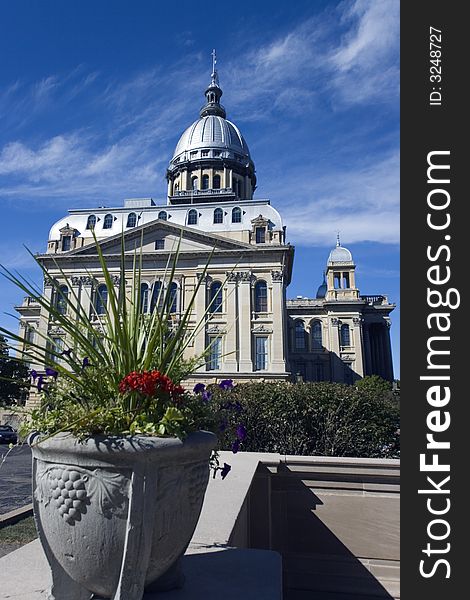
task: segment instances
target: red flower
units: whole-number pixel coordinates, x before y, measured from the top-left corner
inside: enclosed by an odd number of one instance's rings
[[[156,370],[139,372],[134,371],[125,376],[121,381],[119,385],[119,391],[123,394],[130,391],[137,391],[147,396],[153,396],[160,392],[165,392],[170,394],[173,399],[177,399],[184,394],[184,389],[181,385],[176,385],[167,375],[163,374]]]

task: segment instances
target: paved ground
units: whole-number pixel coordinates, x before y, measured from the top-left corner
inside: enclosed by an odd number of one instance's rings
[[[31,503],[31,451],[29,446],[25,445],[13,448],[6,460],[0,468],[0,514],[6,513],[12,510],[23,507],[25,505]],[[0,445],[0,463],[2,462],[2,458],[8,451],[8,445]]]

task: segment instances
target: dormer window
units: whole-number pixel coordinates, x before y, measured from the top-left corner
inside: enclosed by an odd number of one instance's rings
[[[264,244],[266,241],[266,228],[264,227],[255,227],[256,244]]]
[[[191,158],[193,159],[197,157],[197,151],[192,151],[190,154]]]
[[[191,209],[188,213],[188,217],[187,224],[190,225],[197,225],[198,221],[198,214],[197,210],[193,209]]]
[[[204,157],[208,157],[209,155],[209,151],[205,150],[201,151],[201,156]]]
[[[96,224],[96,216],[94,215],[89,215],[87,221],[86,229],[91,230],[93,230]]]
[[[132,228],[136,226],[137,222],[137,217],[136,213],[130,213],[128,216],[127,222],[127,226],[128,228]]]
[[[113,224],[113,218],[112,214],[108,214],[104,217],[103,228],[104,229],[111,229]]]
[[[234,207],[232,210],[232,223],[241,223],[242,219],[242,212],[240,208],[238,207]]]
[[[209,189],[209,176],[206,174],[202,176],[202,189],[205,190]]]
[[[216,174],[218,175],[214,175],[213,180],[213,189],[220,189],[221,185],[221,179],[220,175]]]
[[[62,243],[61,250],[64,251],[69,251],[71,247],[71,242],[72,236],[70,235],[64,235],[62,238]]]

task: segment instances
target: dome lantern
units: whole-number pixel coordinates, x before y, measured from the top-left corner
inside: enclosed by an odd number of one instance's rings
[[[251,200],[256,186],[255,168],[246,142],[237,126],[226,118],[225,108],[220,104],[222,92],[216,67],[216,53],[213,49],[211,81],[205,92],[206,104],[202,107],[199,118],[183,132],[178,142],[167,170],[168,192],[168,204],[175,204],[236,201]]]

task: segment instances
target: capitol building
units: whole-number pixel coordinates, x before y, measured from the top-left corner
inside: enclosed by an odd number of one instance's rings
[[[255,166],[246,141],[237,126],[228,119],[221,101],[222,93],[214,63],[211,78],[199,116],[181,135],[167,169],[167,197],[165,201],[149,198],[126,199],[121,206],[71,210],[51,227],[45,253],[36,257],[59,283],[64,272],[63,293],[77,298],[91,317],[104,311],[107,293],[93,239],[94,231],[111,270],[119,271],[119,258],[123,232],[127,248],[142,249],[142,310],[151,312],[162,287],[171,286],[172,309],[176,317],[185,307],[204,272],[204,281],[198,290],[190,327],[195,327],[209,306],[204,328],[200,328],[187,349],[188,357],[200,355],[210,343],[210,356],[191,379],[208,383],[231,377],[236,381],[330,381],[351,383],[366,375],[376,374],[388,380],[393,379],[390,337],[390,314],[395,306],[382,294],[362,296],[357,286],[353,255],[338,240],[325,260],[324,278],[315,296],[286,299],[294,265],[294,248],[290,243],[281,215],[268,200],[254,198],[257,182]],[[17,308],[25,343],[49,336],[57,351],[68,346],[64,332],[38,304],[28,298]],[[172,282],[165,281],[164,275],[169,256],[180,240],[180,256]],[[53,288],[45,281],[44,294],[50,296]],[[211,251],[213,256],[206,271],[206,264]]]

